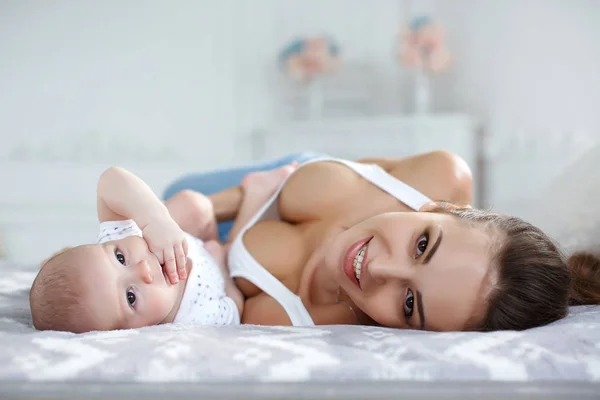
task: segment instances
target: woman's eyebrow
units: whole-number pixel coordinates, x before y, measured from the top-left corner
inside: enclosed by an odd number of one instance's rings
[[[424,331],[425,321],[425,317],[423,305],[423,297],[421,292],[417,290],[416,292],[417,294],[417,299],[416,297],[417,303],[417,307],[419,312],[420,324],[420,329]]]
[[[423,263],[426,264],[428,263],[436,252],[438,248],[439,247],[443,237],[443,233],[441,229],[440,231],[435,242],[428,253],[425,257]]]

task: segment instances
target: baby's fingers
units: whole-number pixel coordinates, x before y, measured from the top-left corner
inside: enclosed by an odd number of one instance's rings
[[[188,246],[187,239],[184,238],[182,245],[183,253],[184,251],[184,255],[187,259],[188,253]]]
[[[173,248],[168,248],[163,250],[164,263],[163,267],[166,271],[167,275],[169,279],[172,284],[178,284],[179,280],[177,273],[176,259]]]
[[[183,280],[186,279],[187,275],[186,266],[186,256],[185,256],[183,247],[180,245],[176,245],[175,248],[175,255],[177,262],[177,267],[179,278],[179,279]]]

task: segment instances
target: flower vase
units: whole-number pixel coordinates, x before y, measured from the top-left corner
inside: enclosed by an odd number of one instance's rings
[[[323,102],[324,104],[323,86],[320,78],[315,77],[308,82],[308,115],[309,119],[321,119],[323,112]]]
[[[430,112],[431,106],[431,83],[429,74],[425,71],[421,69],[416,71],[414,93],[415,99],[414,110],[416,114],[426,114]]]

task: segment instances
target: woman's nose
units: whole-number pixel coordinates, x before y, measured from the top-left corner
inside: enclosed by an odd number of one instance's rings
[[[135,269],[136,267],[136,272],[143,282],[148,284],[152,283],[153,280],[149,263],[145,260],[141,260],[136,264]]]
[[[370,274],[378,283],[382,283],[390,279],[410,279],[411,270],[410,266],[403,262],[396,260],[373,260],[368,266],[368,270]]]

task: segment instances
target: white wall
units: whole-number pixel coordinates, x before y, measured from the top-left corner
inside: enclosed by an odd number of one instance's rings
[[[231,165],[237,161],[233,146],[236,142],[235,95],[233,89],[233,41],[232,2],[96,1],[9,1],[0,2],[0,141],[0,240],[11,258],[24,262],[37,262],[62,247],[94,241],[97,224],[95,214],[95,183],[103,168],[111,164],[125,165],[135,171],[158,192],[171,180],[187,171]]]
[[[450,32],[450,44],[454,50],[455,66],[451,72],[439,79],[437,90],[437,108],[444,110],[463,110],[478,115],[486,122],[491,138],[490,143],[492,158],[489,200],[499,209],[518,213],[522,207],[521,198],[533,195],[540,189],[546,175],[552,175],[575,154],[588,144],[600,139],[600,115],[597,111],[600,101],[600,3],[593,0],[564,1],[560,0],[461,0],[447,1],[437,0],[436,9]],[[536,166],[527,163],[532,157],[540,160]]]
[[[0,128],[6,153],[14,142],[38,137],[90,134],[133,137],[162,142],[175,135],[199,146],[182,146],[185,153],[200,153],[208,165],[229,163],[245,147],[236,140],[273,119],[277,101],[272,98],[277,50],[293,36],[315,33],[331,33],[341,42],[347,63],[368,62],[374,65],[378,107],[385,112],[409,109],[409,74],[399,70],[392,56],[399,24],[409,11],[424,3],[446,26],[455,61],[455,68],[435,81],[435,100],[438,111],[469,111],[485,119],[496,137],[521,132],[547,135],[549,131],[599,131],[600,117],[594,108],[600,98],[600,45],[600,7],[595,0],[512,0],[396,1],[332,0],[182,1],[54,1],[26,0],[0,2]]]
[[[105,149],[86,149],[90,158],[105,162],[107,157],[120,163],[124,157],[96,153],[121,149],[127,155],[137,147],[135,141],[142,141],[144,146],[172,146],[177,156],[189,161],[201,159],[200,165],[227,165],[235,158],[231,150],[236,130],[232,73],[235,64],[232,51],[233,41],[232,2],[196,1],[72,1],[68,0],[46,1],[23,0],[0,2],[0,127],[2,156],[9,157],[17,144],[61,141],[66,145],[78,136],[96,136],[94,143],[105,141]]]
[[[455,67],[452,72],[439,80],[439,108],[467,110],[487,117],[496,129],[497,135],[507,134],[520,128],[533,128],[543,134],[543,130],[570,130],[585,129],[598,131],[600,127],[600,115],[596,112],[600,97],[600,76],[598,72],[600,65],[600,4],[593,0],[505,0],[501,2],[490,0],[455,0],[451,2],[437,1],[436,9],[450,33],[450,43],[455,55]]]

